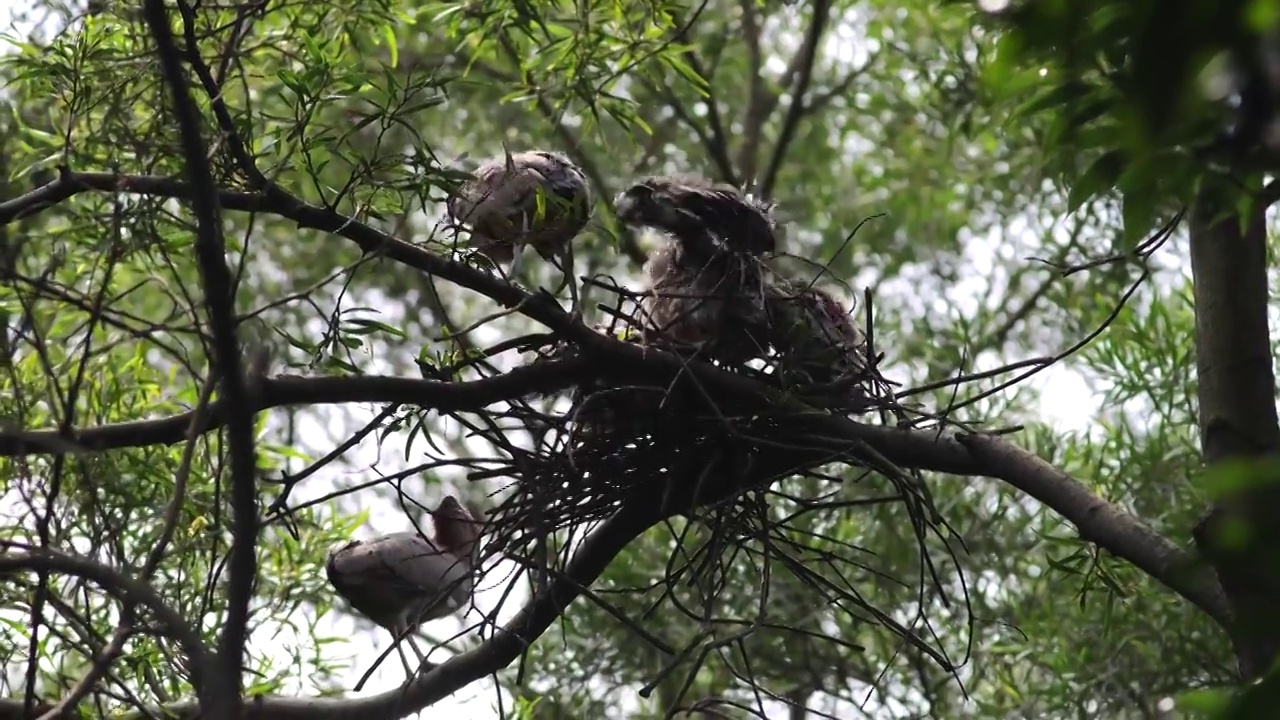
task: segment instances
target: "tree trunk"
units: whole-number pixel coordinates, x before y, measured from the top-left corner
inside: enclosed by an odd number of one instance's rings
[[[1231,193],[1203,190],[1195,202],[1190,221],[1191,262],[1194,281],[1199,418],[1203,458],[1208,469],[1230,461],[1270,461],[1280,449],[1280,432],[1275,405],[1275,383],[1269,334],[1265,206],[1259,202],[1244,219],[1235,210]],[[1250,680],[1266,672],[1280,647],[1280,537],[1275,515],[1280,506],[1280,483],[1260,478],[1219,497],[1195,528],[1195,543],[1217,574],[1230,601],[1234,617],[1228,630],[1234,644],[1241,676]],[[1229,536],[1239,537],[1238,529],[1248,533],[1248,542],[1231,542]]]

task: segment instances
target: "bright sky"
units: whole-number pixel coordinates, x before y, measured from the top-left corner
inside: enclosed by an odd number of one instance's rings
[[[1064,429],[1080,429],[1086,427],[1099,408],[1095,396],[1080,374],[1055,368],[1041,374],[1033,383],[1041,392],[1040,401],[1044,418]],[[321,634],[351,638],[345,649],[338,645],[329,645],[330,653],[356,655],[350,677],[351,686],[388,643],[387,633],[358,633],[351,619],[334,613],[321,621]],[[995,247],[1001,238],[976,239],[967,250],[967,258],[974,272],[957,290],[959,296],[955,300],[961,312],[974,312],[988,291],[989,280],[997,264]],[[429,710],[437,717],[495,718],[492,681],[485,680],[474,684]],[[374,444],[366,442],[349,453],[347,458],[353,467],[368,467],[376,462],[383,471],[392,472],[405,465],[402,453],[394,451],[379,454]],[[324,426],[312,418],[302,418],[299,436],[318,448],[317,455],[325,451],[341,433],[332,425],[334,418],[326,416]],[[384,503],[372,508],[370,524],[362,533],[386,532],[411,528],[410,524],[395,507]],[[363,692],[377,693],[400,685],[403,673],[398,659],[392,654]],[[298,499],[322,495],[331,491],[336,475],[311,479],[300,492]],[[293,636],[287,631],[277,637],[256,637],[254,643],[258,648],[270,644],[284,648],[306,640]],[[456,619],[446,619],[429,624],[425,629],[430,635],[447,638],[460,627]],[[483,608],[492,607],[498,590],[479,593],[476,602]],[[367,413],[361,409],[347,415],[346,422],[352,424],[367,418]],[[15,6],[11,0],[0,0],[0,12],[8,16]],[[911,288],[905,284],[900,288],[884,287],[890,297],[898,292],[911,293]],[[836,50],[840,54],[847,54],[851,41],[842,37]],[[301,671],[298,692],[305,694],[310,690],[301,680],[307,674]],[[508,609],[518,604],[509,601]],[[0,25],[8,25],[0,18]]]

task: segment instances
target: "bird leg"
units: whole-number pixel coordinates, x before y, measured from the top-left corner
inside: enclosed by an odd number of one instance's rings
[[[577,295],[577,273],[573,272],[573,242],[566,242],[561,253],[561,271],[564,275],[564,281],[561,285],[561,291],[567,283],[568,289],[568,310],[573,317],[573,323],[582,322],[582,308],[581,301]]]
[[[558,296],[567,286],[570,296],[570,314],[573,322],[579,322],[582,318],[579,295],[578,280],[574,271],[574,259],[572,242],[566,242],[562,247],[553,253],[555,259],[554,263],[563,275],[562,281],[552,294]]]
[[[417,668],[410,676],[412,679],[427,663],[426,657],[415,642],[415,632],[410,630],[404,639],[410,646],[419,661]]]
[[[508,280],[514,283],[519,277],[522,268],[524,263],[524,259],[527,249],[527,244],[515,245],[513,258],[507,274]]]
[[[397,647],[406,670],[406,682],[410,682],[427,663],[426,657],[418,646],[415,641],[416,628],[404,624],[400,624],[396,633],[396,639]],[[418,660],[418,664],[411,668],[402,647],[406,643],[410,646]]]
[[[406,676],[405,683],[410,682],[416,674],[416,670],[410,666],[409,662],[403,648],[404,640],[412,640],[409,636],[407,627],[397,623],[392,629],[393,640],[405,670]],[[421,654],[417,647],[410,642],[411,647],[416,651],[420,658]]]

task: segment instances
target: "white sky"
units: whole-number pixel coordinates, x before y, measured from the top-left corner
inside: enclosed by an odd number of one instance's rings
[[[1087,426],[1098,410],[1096,396],[1079,373],[1055,368],[1044,372],[1031,383],[1040,390],[1040,403],[1044,419],[1063,429],[1081,429]],[[334,613],[320,622],[320,634],[352,638],[345,649],[338,645],[330,645],[333,656],[355,655],[349,685],[352,685],[388,643],[387,633],[357,633],[351,619]],[[432,707],[424,716],[473,718],[496,717],[492,681],[483,679]],[[998,238],[974,241],[967,250],[967,258],[974,271],[971,281],[964,282],[958,304],[962,312],[974,313],[988,291],[988,283],[983,281],[997,264],[993,246]],[[398,448],[380,455],[374,443],[366,441],[349,453],[347,459],[354,468],[367,467],[376,463],[384,472],[392,472],[406,465]],[[411,528],[396,506],[380,503],[372,509],[370,522],[363,532],[386,532]],[[332,445],[332,437],[338,433],[331,422],[337,418],[326,417],[323,425],[313,418],[301,417],[298,436],[313,439],[322,452]],[[398,658],[392,654],[364,690],[364,694],[378,693],[399,685],[403,674]],[[328,493],[338,478],[336,471],[329,478],[315,477],[296,491],[298,500]],[[428,624],[425,632],[438,637],[450,637],[460,626],[457,619],[449,618]],[[255,637],[253,645],[274,644],[286,649],[307,639],[293,636],[287,631],[273,638]],[[482,608],[492,608],[498,590],[478,593],[477,602]],[[369,416],[363,407],[347,414],[347,421],[353,425]],[[11,0],[0,0],[0,12],[9,17],[15,6]],[[306,695],[305,672],[299,672],[298,692]],[[509,616],[517,605],[511,598],[504,614]],[[9,25],[0,17],[0,27]]]

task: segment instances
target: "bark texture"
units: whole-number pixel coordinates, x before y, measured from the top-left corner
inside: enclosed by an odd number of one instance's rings
[[[1257,202],[1247,218],[1235,211],[1229,194],[1203,190],[1191,215],[1190,239],[1195,295],[1199,422],[1204,462],[1209,469],[1231,462],[1275,461],[1280,445],[1280,432],[1275,405],[1275,381],[1269,330],[1265,205]],[[1195,529],[1195,540],[1203,556],[1212,565],[1228,597],[1232,615],[1229,630],[1234,644],[1241,676],[1251,679],[1265,673],[1280,650],[1280,619],[1275,609],[1280,606],[1280,531],[1275,514],[1280,505],[1280,483],[1255,481],[1216,500]]]

